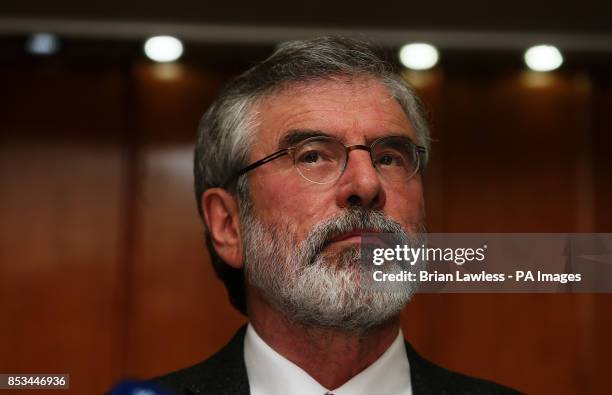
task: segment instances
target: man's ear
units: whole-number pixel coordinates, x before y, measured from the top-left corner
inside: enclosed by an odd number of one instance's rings
[[[205,191],[200,202],[203,214],[212,243],[218,255],[229,265],[237,269],[243,268],[243,260],[242,243],[240,235],[239,207],[236,198],[226,190],[221,188],[212,188]]]

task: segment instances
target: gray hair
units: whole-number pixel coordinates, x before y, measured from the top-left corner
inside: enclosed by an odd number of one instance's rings
[[[235,193],[241,205],[249,200],[247,177],[234,178],[235,174],[248,165],[249,151],[257,126],[256,106],[261,100],[293,85],[342,78],[373,77],[385,86],[402,107],[416,132],[417,144],[424,146],[429,153],[430,144],[429,129],[418,98],[404,80],[394,70],[392,66],[378,55],[376,48],[367,42],[342,37],[333,36],[306,40],[287,42],[279,46],[270,57],[229,82],[206,112],[200,122],[194,162],[195,192],[199,211],[202,216],[201,197],[208,188],[223,187]],[[246,304],[244,295],[242,270],[233,269],[222,261],[215,251],[208,233],[206,241],[216,273],[226,284],[232,305],[245,314]],[[422,165],[424,169],[428,159],[425,153]]]

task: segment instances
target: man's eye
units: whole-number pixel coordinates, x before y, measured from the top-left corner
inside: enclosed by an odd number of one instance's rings
[[[398,165],[402,165],[401,157],[391,154],[384,154],[380,156],[379,156],[377,160],[376,159],[376,164],[386,166]]]
[[[310,151],[305,153],[300,156],[300,162],[307,163],[315,163],[321,159],[321,154],[317,151]]]

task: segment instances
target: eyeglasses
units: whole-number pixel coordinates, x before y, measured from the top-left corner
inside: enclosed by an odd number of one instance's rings
[[[232,179],[232,182],[242,175],[266,163],[287,155],[291,156],[294,166],[302,177],[313,183],[320,184],[326,184],[337,180],[343,173],[347,165],[349,153],[354,150],[364,150],[370,153],[372,164],[381,176],[387,180],[397,182],[408,181],[418,172],[422,161],[420,156],[426,154],[426,149],[413,143],[407,136],[388,136],[377,139],[368,146],[364,145],[358,145],[346,146],[335,138],[324,136],[318,136],[306,139],[294,146],[280,150],[253,163],[240,170]]]

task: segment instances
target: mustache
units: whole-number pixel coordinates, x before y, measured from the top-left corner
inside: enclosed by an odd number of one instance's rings
[[[404,244],[408,242],[409,236],[399,223],[395,221],[379,210],[366,209],[359,207],[352,207],[347,209],[338,215],[320,222],[313,227],[306,238],[302,243],[301,251],[304,259],[302,261],[309,265],[313,264],[316,258],[330,243],[334,238],[344,233],[359,230],[367,230],[367,233],[378,233],[393,234],[394,242]]]

